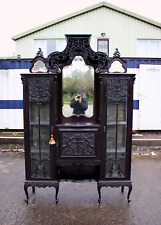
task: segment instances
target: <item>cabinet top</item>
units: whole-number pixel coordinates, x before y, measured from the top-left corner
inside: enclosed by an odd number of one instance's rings
[[[69,34],[71,35],[66,35],[67,43],[66,48],[61,52],[56,51],[49,54],[47,58],[46,59],[43,57],[43,53],[40,48],[36,55],[36,57],[32,60],[30,70],[31,73],[37,73],[41,72],[46,73],[61,73],[63,68],[66,66],[71,65],[73,60],[76,56],[80,56],[84,59],[85,64],[93,67],[95,71],[95,73],[108,73],[117,72],[126,73],[127,69],[125,65],[125,62],[121,57],[117,47],[113,55],[113,56],[112,60],[106,53],[102,52],[97,52],[93,51],[90,45],[90,41],[91,35],[87,34]]]

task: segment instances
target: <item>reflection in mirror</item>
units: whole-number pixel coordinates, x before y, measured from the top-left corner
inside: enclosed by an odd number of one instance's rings
[[[84,115],[90,118],[93,114],[93,109],[94,87],[94,68],[91,66],[86,65],[82,57],[80,56],[76,56],[73,60],[72,64],[63,68],[63,114],[65,117],[69,117],[73,115]]]
[[[125,68],[124,70],[122,63],[119,61],[116,61],[112,62],[112,63],[109,69],[109,72],[113,73],[115,72],[119,72],[122,73],[120,72],[124,73],[125,72]]]
[[[33,68],[32,67],[32,72],[47,72],[47,69],[45,63],[40,60],[39,60],[35,62]]]

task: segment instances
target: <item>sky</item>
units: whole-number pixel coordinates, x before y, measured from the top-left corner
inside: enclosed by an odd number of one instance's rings
[[[43,1],[39,0],[0,0],[0,28],[1,32],[0,39],[0,57],[10,57],[16,55],[15,50],[15,42],[11,38],[15,35],[19,34],[23,32],[31,29],[38,26],[49,22],[69,14],[80,10],[98,3],[103,1],[100,0],[47,0]],[[138,14],[156,21],[161,23],[161,0],[103,0],[106,2],[122,8]]]

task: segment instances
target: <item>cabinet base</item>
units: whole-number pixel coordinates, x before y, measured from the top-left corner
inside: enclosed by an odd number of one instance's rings
[[[98,181],[97,184],[98,191],[99,197],[98,202],[100,205],[101,201],[101,188],[104,187],[110,187],[114,188],[114,187],[118,188],[121,187],[121,192],[124,192],[124,188],[125,186],[129,187],[129,190],[127,196],[128,204],[131,200],[130,201],[130,196],[132,189],[132,181]]]
[[[55,196],[56,205],[57,204],[59,200],[58,201],[57,195],[58,197],[59,186],[59,182],[57,181],[25,181],[24,185],[24,189],[26,196],[26,200],[25,200],[28,205],[29,198],[28,191],[28,187],[32,187],[32,190],[34,194],[35,192],[35,187],[43,188],[48,187],[55,187],[56,191]]]
[[[59,185],[59,181],[25,181],[24,185],[24,189],[26,196],[26,200],[25,200],[28,205],[29,200],[28,187],[32,187],[32,192],[35,193],[35,187],[43,188],[48,187],[55,187],[56,191],[55,196],[56,205],[59,201],[58,199]],[[132,189],[132,181],[97,181],[97,186],[99,198],[98,197],[98,202],[100,205],[101,201],[101,188],[104,187],[110,187],[114,188],[114,187],[118,188],[121,187],[121,192],[124,192],[124,188],[126,185],[129,189],[127,196],[128,204],[131,200],[130,201],[130,196]]]

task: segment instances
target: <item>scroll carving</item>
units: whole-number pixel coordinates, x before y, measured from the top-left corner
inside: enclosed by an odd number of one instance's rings
[[[126,79],[112,79],[112,78],[107,80],[107,94],[106,94],[108,102],[109,101],[113,101],[117,104],[121,101],[126,101],[128,93],[128,80]]]
[[[80,133],[71,132],[67,133],[62,133],[62,156],[95,156],[95,138],[95,134],[90,132]]]
[[[31,101],[35,101],[39,103],[40,102],[44,102],[49,101],[50,93],[50,80],[48,79],[42,79],[38,78],[40,79],[29,79],[29,100]]]
[[[34,178],[50,178],[50,161],[51,155],[46,154],[46,158],[45,158],[40,161],[37,156],[31,153],[30,157],[31,159],[31,177]]]
[[[118,159],[116,160],[114,159],[112,154],[108,153],[107,155],[106,153],[106,177],[111,178],[115,177],[120,178],[124,178],[126,176],[125,171],[125,167],[126,153],[122,153],[121,155],[118,155]]]
[[[107,71],[107,67],[109,62],[109,58],[106,53],[100,52],[95,52],[91,49],[89,41],[90,37],[90,35],[75,36],[68,36],[67,34],[67,45],[64,51],[60,52],[54,52],[49,55],[47,59],[47,64],[49,71],[54,72],[59,72],[64,66],[65,65],[69,65],[73,62],[72,61],[75,56],[81,56],[83,57],[86,64],[92,66],[99,72]]]

